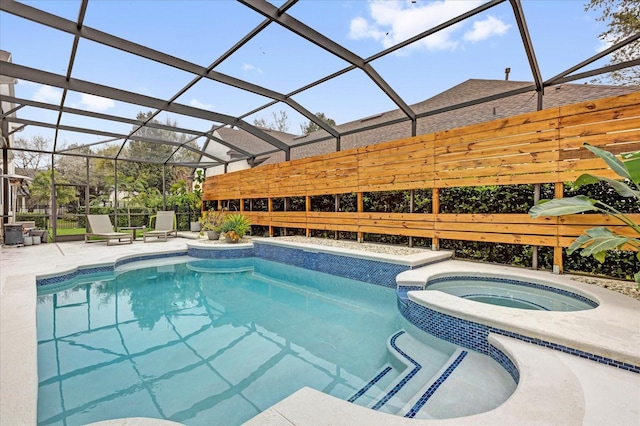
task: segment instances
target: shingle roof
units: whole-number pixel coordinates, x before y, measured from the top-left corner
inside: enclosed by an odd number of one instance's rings
[[[478,104],[421,117],[417,121],[416,134],[426,134],[535,111],[537,107],[537,95],[531,82],[496,80],[470,79],[422,102],[410,106],[419,115],[510,91],[532,87],[530,91]],[[340,134],[349,133],[341,137],[341,149],[347,149],[411,136],[411,122],[407,120],[399,123],[357,132],[370,126],[407,117],[398,109],[335,126]],[[564,84],[546,88],[543,97],[543,109],[629,93],[637,91],[637,87],[580,84]],[[292,148],[291,159],[301,158],[333,152],[337,149],[335,139],[328,140]],[[257,152],[254,143],[266,143],[242,131],[224,128],[220,134],[225,140],[246,147],[246,151]],[[270,131],[289,146],[323,139],[329,134],[322,130],[308,135],[298,136],[280,132]],[[268,156],[263,164],[270,164],[284,161],[285,157],[283,151]]]

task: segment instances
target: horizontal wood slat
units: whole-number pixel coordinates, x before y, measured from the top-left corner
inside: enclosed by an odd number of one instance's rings
[[[203,200],[218,200],[329,195],[383,191],[472,186],[559,183],[573,181],[584,172],[618,179],[603,161],[582,146],[585,142],[617,154],[640,150],[640,91],[631,94],[568,105],[429,134],[392,141],[215,176],[206,178]],[[595,226],[606,226],[624,235],[634,235],[624,225],[614,219],[601,215],[574,215],[558,218],[531,218],[526,214],[447,214],[346,212],[244,212],[254,224],[322,230],[343,231],[500,243],[566,247],[585,230]],[[640,214],[630,215],[636,222],[640,221]]]

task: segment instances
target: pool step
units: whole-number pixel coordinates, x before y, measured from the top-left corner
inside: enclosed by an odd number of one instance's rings
[[[376,386],[372,386],[356,403],[381,411],[396,414],[406,403],[441,367],[449,358],[449,354],[444,353],[425,344],[403,330],[401,330],[390,337],[387,344],[391,359],[390,363],[393,369],[388,374],[395,373],[384,388],[380,380]]]
[[[516,385],[506,371],[487,356],[452,346],[437,346],[443,343],[427,343],[404,330],[400,330],[389,338],[387,343],[391,361],[386,365],[361,389],[348,400],[382,412],[410,418],[430,419],[437,418],[447,418],[470,415],[491,410],[506,400],[515,390]]]
[[[458,350],[452,356],[443,369],[436,374],[436,380],[426,383],[420,391],[396,414],[411,418],[424,419],[441,419],[468,416],[492,410],[508,399],[515,390],[517,385],[504,369],[487,356],[472,351]]]

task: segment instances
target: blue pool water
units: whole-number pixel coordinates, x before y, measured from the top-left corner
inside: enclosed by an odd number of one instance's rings
[[[437,278],[427,284],[426,290],[438,290],[453,295],[478,302],[521,309],[551,311],[574,311],[592,309],[597,306],[597,303],[583,296],[564,290],[543,285],[510,279],[483,277],[462,277],[453,276],[449,277]]]
[[[147,417],[168,419],[189,425],[240,424],[303,386],[309,386],[346,400],[360,389],[387,361],[386,339],[400,328],[394,290],[257,259],[232,260],[201,260],[161,265],[87,277],[51,294],[41,288],[37,306],[39,379],[38,423],[44,425],[74,425],[121,417]]]

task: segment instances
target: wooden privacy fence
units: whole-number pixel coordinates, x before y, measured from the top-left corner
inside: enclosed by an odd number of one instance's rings
[[[309,236],[311,230],[356,231],[360,242],[364,233],[370,233],[432,238],[436,248],[440,239],[461,240],[554,247],[554,265],[562,271],[562,248],[567,246],[585,230],[594,226],[606,226],[619,233],[631,236],[631,232],[614,219],[598,214],[590,214],[532,219],[528,214],[442,214],[439,210],[439,189],[451,187],[554,183],[556,199],[563,196],[564,182],[573,181],[582,173],[618,178],[604,163],[582,147],[585,142],[617,154],[640,150],[640,92],[559,107],[450,130],[356,148],[319,156],[279,163],[207,178],[204,187],[204,200],[240,200],[241,210],[245,199],[269,198],[269,212],[244,212],[256,226],[304,228]],[[424,189],[433,189],[433,208],[431,213],[387,213],[365,212],[363,208],[363,192]],[[357,193],[358,212],[315,212],[310,209],[310,197],[336,194]],[[306,197],[306,212],[272,211],[272,198]],[[640,212],[630,214],[636,222],[640,221]]]

